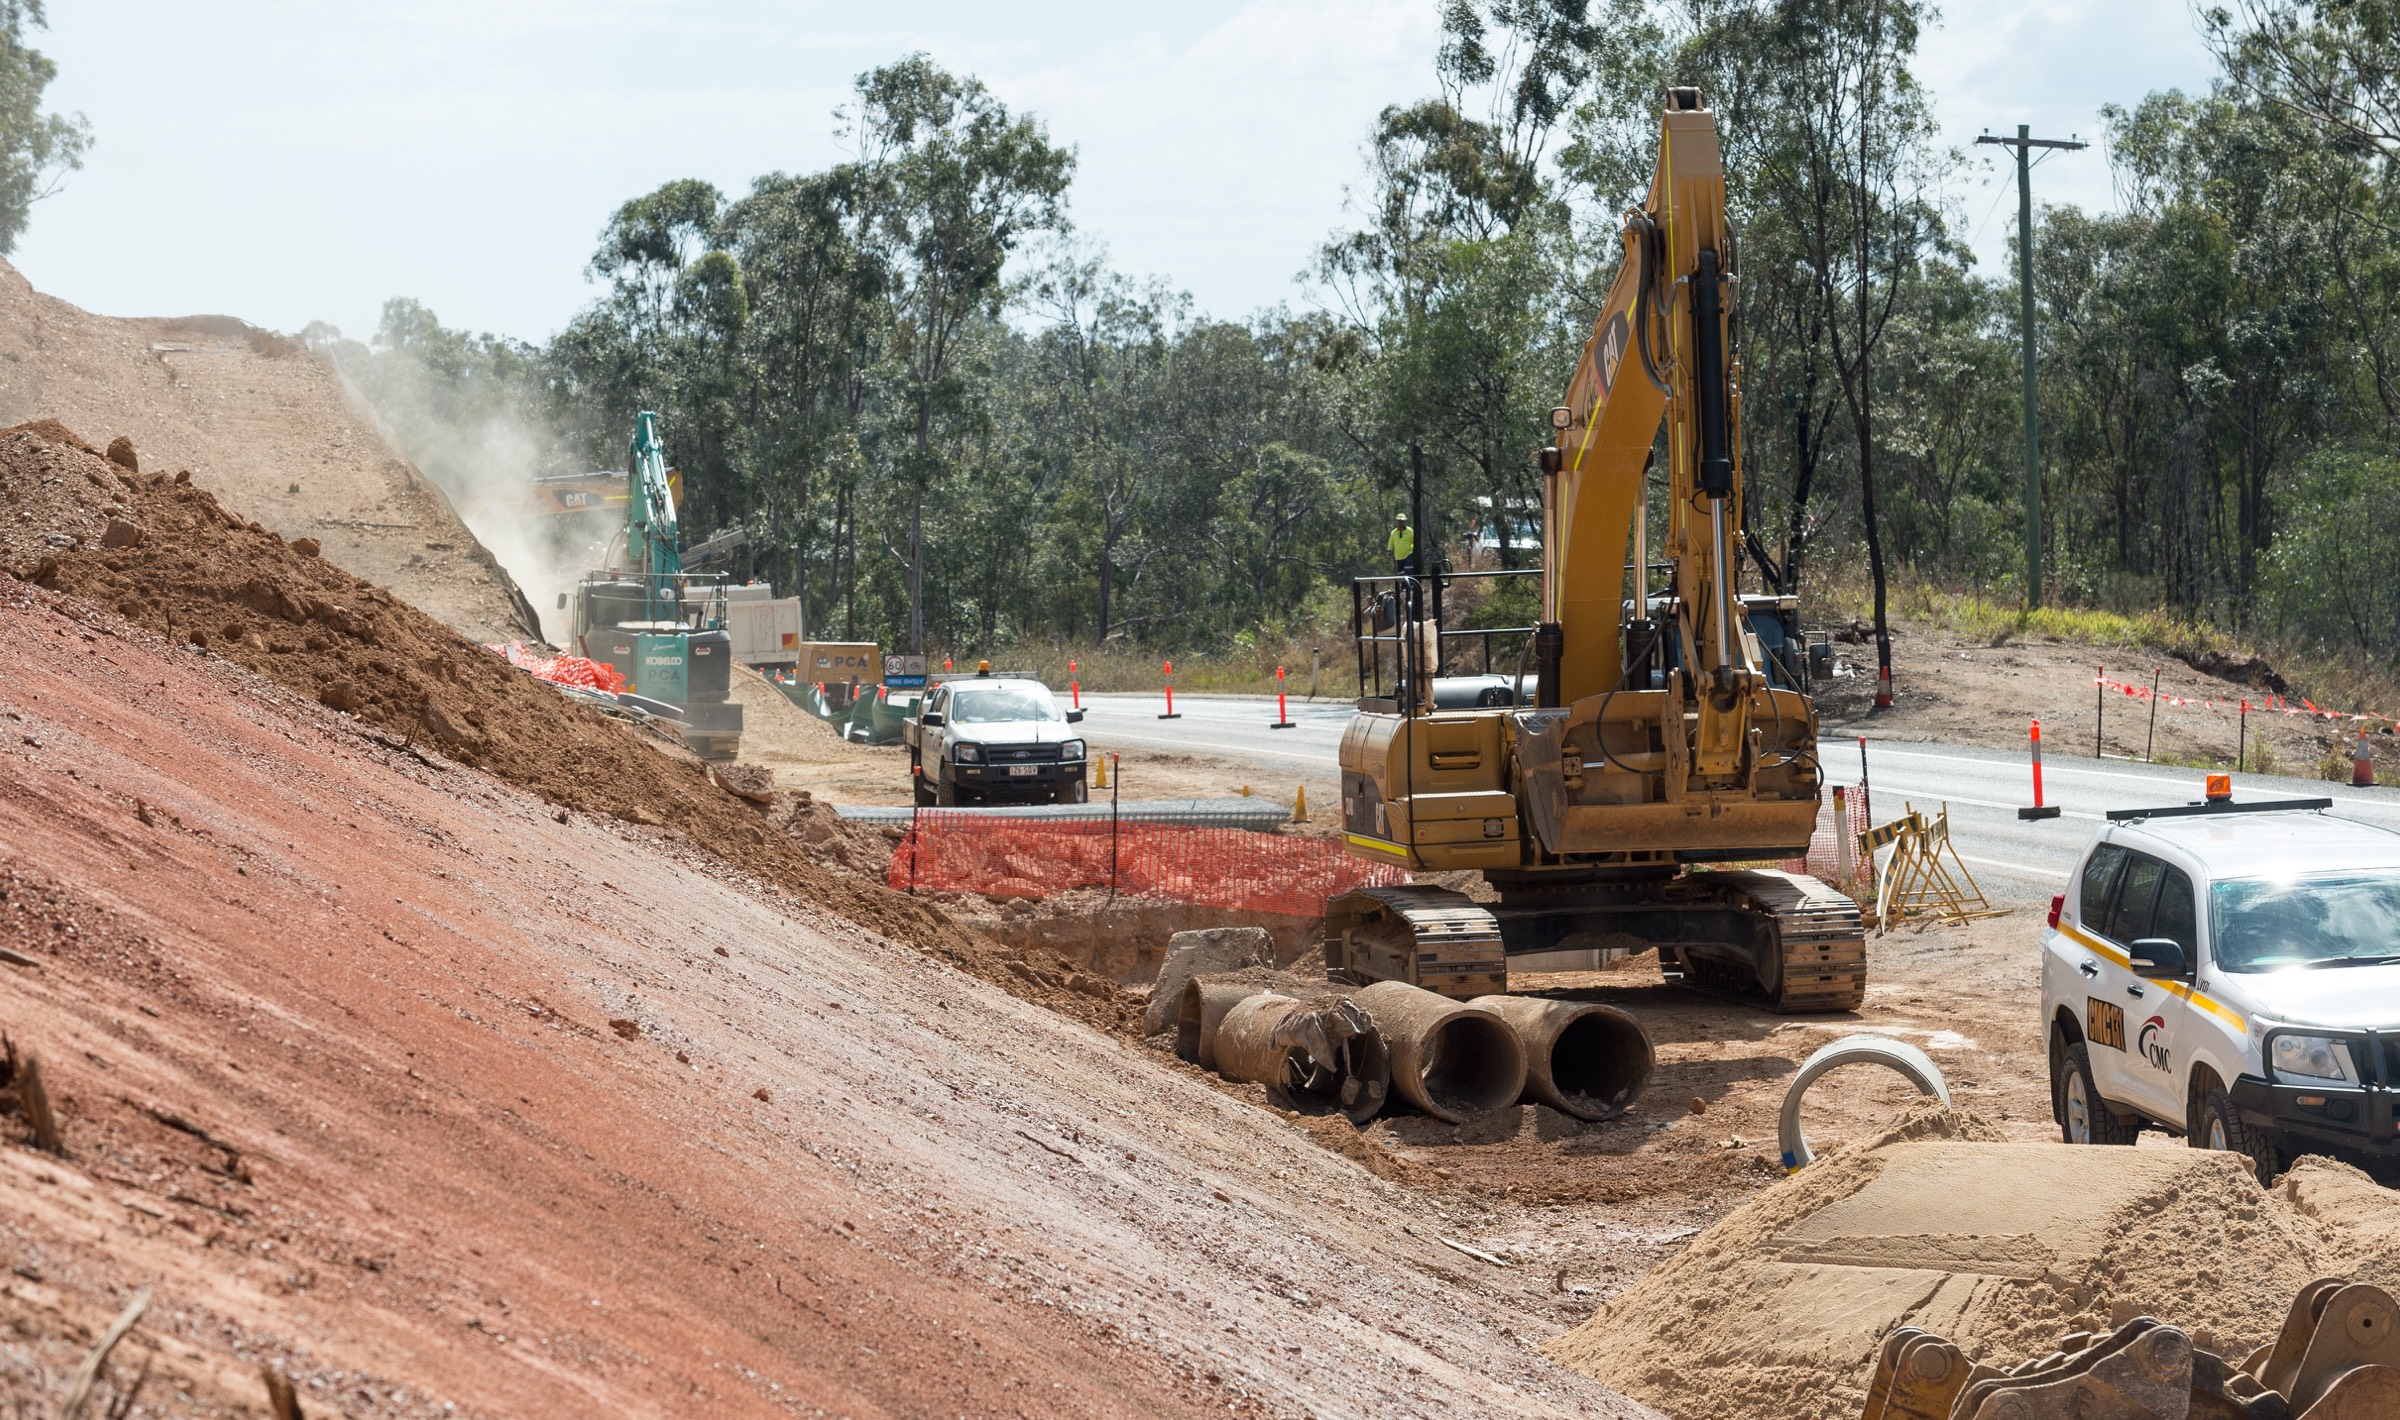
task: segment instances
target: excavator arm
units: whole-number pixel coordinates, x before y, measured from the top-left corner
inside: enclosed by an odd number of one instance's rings
[[[1643,496],[1662,420],[1670,500],[1664,549],[1674,565],[1682,662],[1715,689],[1753,668],[1734,601],[1731,536],[1740,525],[1739,387],[1729,342],[1734,250],[1716,125],[1695,89],[1670,89],[1654,178],[1644,205],[1625,214],[1623,260],[1560,407],[1553,411],[1554,443],[1541,457],[1546,480],[1544,617],[1557,628],[1555,664],[1545,664],[1544,704],[1566,704],[1611,690],[1624,675],[1620,633],[1628,595],[1634,622],[1647,620],[1647,535],[1636,546],[1634,586],[1625,583],[1628,540],[1643,517]]]
[[[638,414],[631,445],[627,479],[625,546],[631,569],[643,577],[650,603],[645,620],[664,620],[676,617],[672,595],[683,568],[677,507],[657,428],[657,414],[645,411]]]

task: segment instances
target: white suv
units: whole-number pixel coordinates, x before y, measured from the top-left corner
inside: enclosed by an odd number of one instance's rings
[[[2118,811],[2088,847],[2068,892],[2054,900],[2044,941],[2043,994],[2055,1118],[2069,1143],[2130,1144],[2146,1124],[2184,1135],[2195,1146],[2239,1151],[2255,1161],[2263,1182],[2297,1152],[2330,1152],[2368,1165],[2400,1156],[2400,833],[2318,813],[2330,800],[2235,805],[2219,776],[2203,803],[2167,809]]]

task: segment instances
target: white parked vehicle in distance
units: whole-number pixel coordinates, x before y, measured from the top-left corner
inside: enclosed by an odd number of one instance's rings
[[[1080,732],[1068,728],[1084,719],[1082,709],[1059,707],[1046,685],[1032,677],[994,675],[985,661],[974,674],[938,677],[919,702],[916,717],[903,725],[917,804],[949,806],[1001,803],[1076,804],[1087,802],[1086,744]]]
[[[2330,799],[2236,804],[2221,774],[2198,805],[2116,812],[2086,850],[2066,893],[2053,901],[2043,956],[2043,997],[2055,1118],[2069,1143],[2131,1144],[2145,1126],[2183,1134],[2192,1145],[2245,1153],[2265,1180],[2300,1152],[2330,1153],[2370,1167],[2400,1157],[2400,833],[2324,814]]]

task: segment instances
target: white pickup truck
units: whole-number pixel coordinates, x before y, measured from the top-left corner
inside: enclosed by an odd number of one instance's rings
[[[1067,727],[1083,720],[1082,709],[1061,709],[1043,682],[1026,677],[995,676],[986,668],[973,675],[943,678],[925,692],[916,718],[903,726],[918,805],[952,806],[991,803],[1086,803],[1086,745],[1080,733]]]
[[[2116,812],[2087,849],[2066,893],[2054,900],[2044,941],[2043,995],[2055,1116],[2068,1143],[2131,1144],[2145,1126],[2183,1135],[2194,1146],[2243,1152],[2266,1180],[2299,1152],[2331,1153],[2371,1168],[2400,1159],[2400,833],[2325,814],[2329,799],[2234,804],[2221,775],[2200,804]]]

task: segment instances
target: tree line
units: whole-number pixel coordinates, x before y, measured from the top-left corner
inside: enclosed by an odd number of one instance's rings
[[[529,457],[544,470],[615,465],[634,409],[663,412],[694,532],[745,527],[762,573],[805,596],[812,629],[890,643],[1131,642],[1194,651],[1328,628],[1346,615],[1348,577],[1384,568],[1383,533],[1421,472],[1431,535],[1452,561],[1512,567],[1539,555],[1508,533],[1539,495],[1531,460],[1621,253],[1622,212],[1647,188],[1664,88],[1696,84],[1719,117],[1736,229],[1752,587],[1869,583],[1880,628],[1893,574],[2008,601],[2025,596],[2015,273],[1977,270],[1940,181],[1964,156],[1941,145],[1913,61],[1932,12],[1918,0],[1447,0],[1426,91],[1374,120],[1347,230],[1330,233],[1289,302],[1238,320],[1201,314],[1168,284],[1131,279],[1070,223],[1074,150],[971,78],[914,55],[860,77],[838,121],[848,160],[816,173],[763,175],[740,196],[681,180],[629,201],[608,222],[588,268],[601,293],[566,329],[539,345],[449,330],[415,302],[393,301],[368,343],[312,330],[401,433],[506,416],[540,432]],[[2039,209],[2035,273],[2050,600],[2180,613],[2251,634],[2389,656],[2400,631],[2400,592],[2372,573],[2400,558],[2400,183],[2400,73],[2387,63],[2400,0],[2243,0],[2199,17],[2219,67],[2207,93],[2153,93],[2104,110],[2104,146],[2125,210]]]

